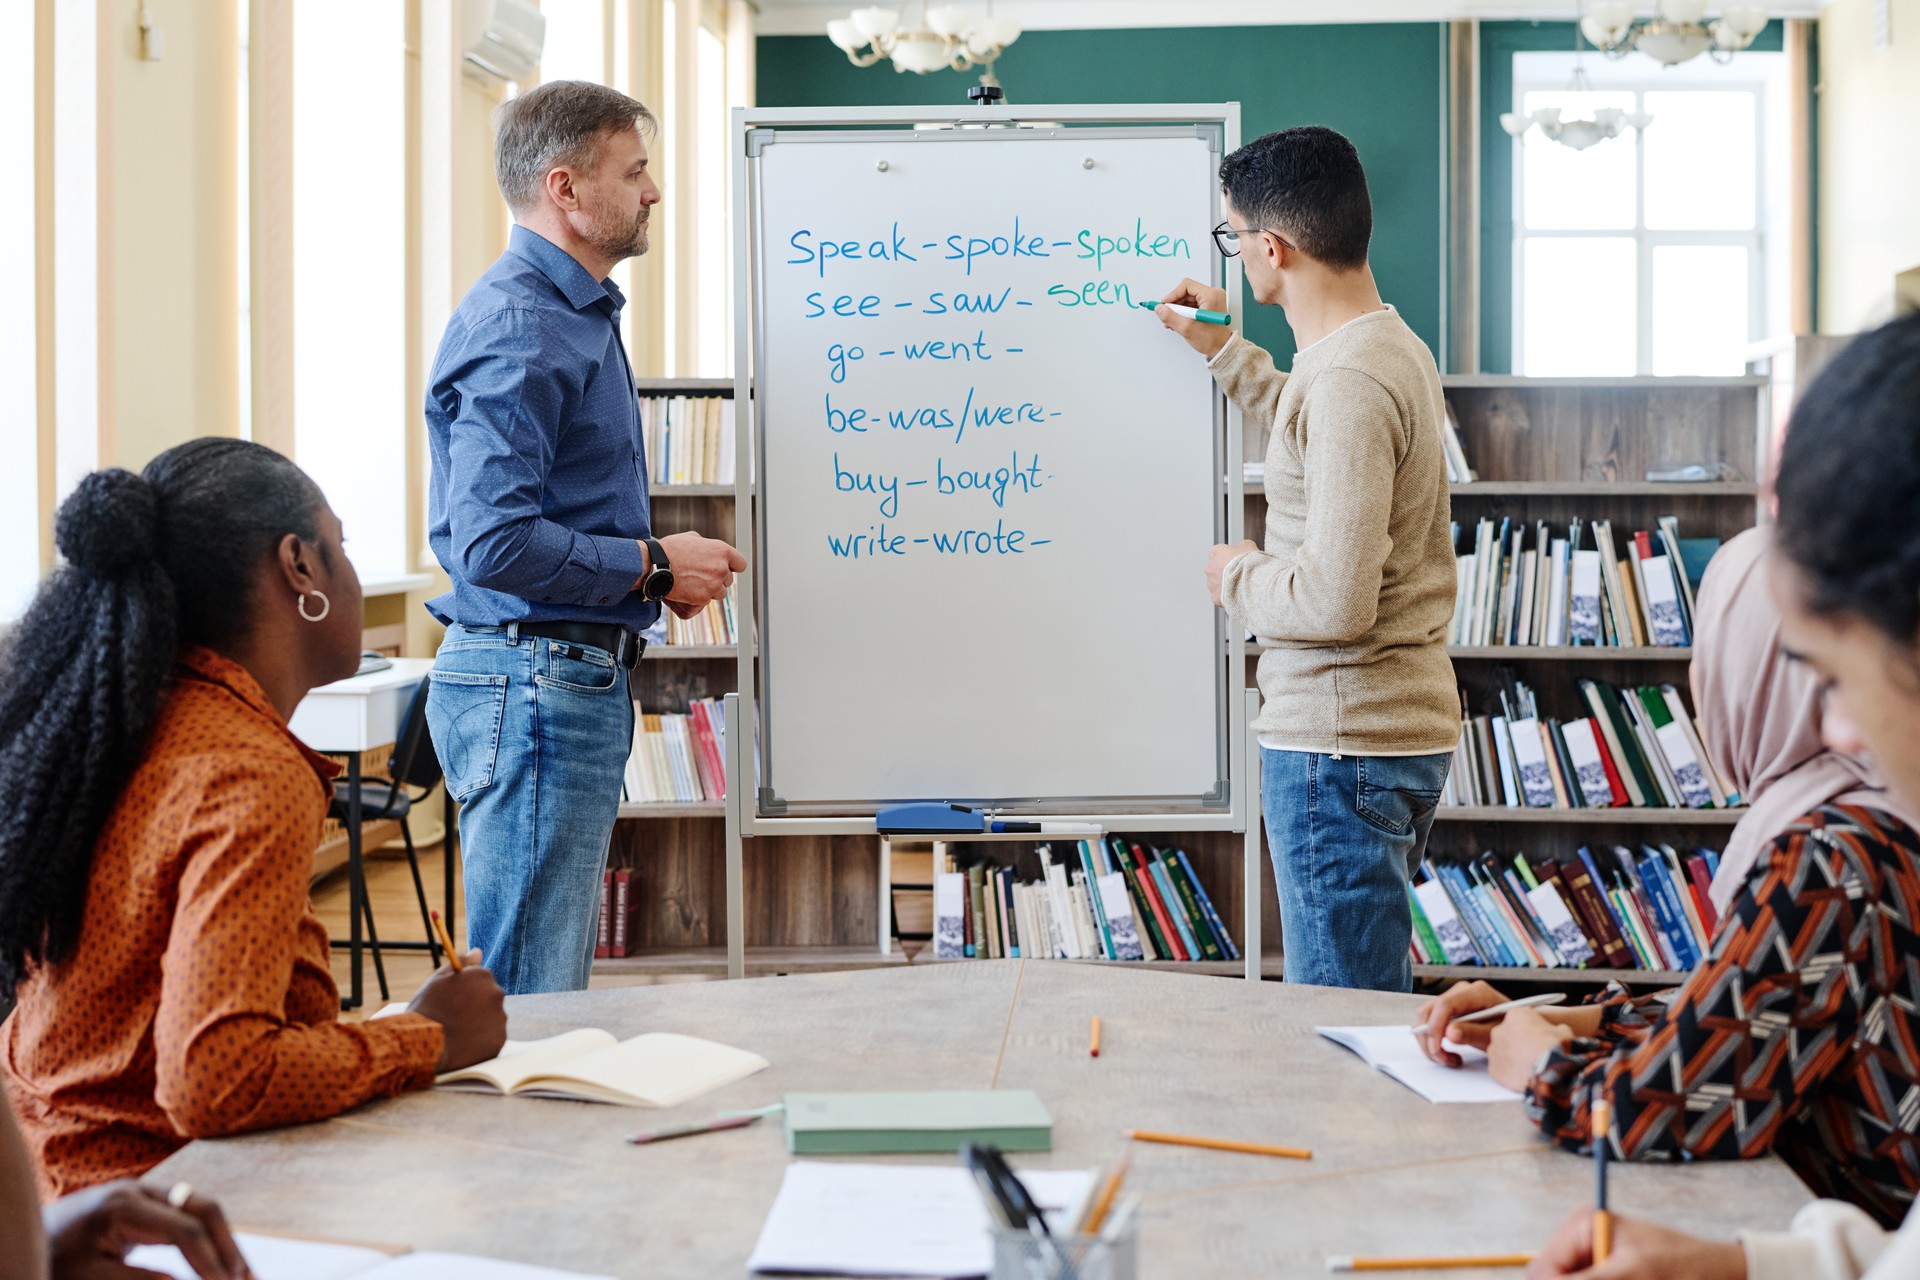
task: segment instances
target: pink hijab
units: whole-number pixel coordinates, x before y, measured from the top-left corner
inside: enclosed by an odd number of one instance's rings
[[[1723,913],[1772,841],[1798,818],[1830,802],[1876,808],[1920,828],[1920,811],[1892,794],[1868,762],[1827,748],[1820,738],[1818,676],[1809,668],[1779,651],[1780,618],[1766,582],[1771,533],[1764,527],[1743,532],[1728,542],[1712,559],[1699,592],[1691,683],[1706,748],[1717,771],[1752,806],[1730,835],[1709,892],[1717,912]]]

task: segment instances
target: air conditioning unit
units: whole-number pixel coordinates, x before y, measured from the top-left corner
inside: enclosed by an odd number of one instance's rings
[[[545,18],[529,0],[464,0],[461,31],[465,57],[470,73],[477,72],[502,81],[519,81],[531,76],[539,61],[544,44]]]

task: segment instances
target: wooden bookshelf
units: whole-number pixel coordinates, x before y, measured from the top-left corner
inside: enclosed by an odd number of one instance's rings
[[[659,644],[648,646],[642,660],[680,661],[721,659],[730,660],[737,656],[737,647],[733,645],[718,645]]]
[[[1616,980],[1631,986],[1672,986],[1684,981],[1687,975],[1683,971],[1589,968],[1580,969],[1500,966],[1416,965],[1414,969],[1416,980],[1442,983],[1479,980],[1495,984],[1535,983],[1543,985],[1560,985],[1597,986]]]
[[[1618,661],[1652,663],[1670,662],[1687,663],[1692,657],[1692,647],[1666,646],[1493,646],[1448,646],[1447,653],[1454,661],[1490,660],[1504,662],[1569,661],[1575,662]]]
[[[690,497],[726,497],[731,499],[735,491],[734,486],[713,484],[662,484],[650,486],[649,493],[652,499]]]
[[[1531,808],[1525,807],[1442,805],[1436,812],[1436,822],[1490,822],[1524,824],[1589,826],[1733,826],[1748,812],[1745,808],[1681,809],[1662,807],[1630,807],[1591,809]]]

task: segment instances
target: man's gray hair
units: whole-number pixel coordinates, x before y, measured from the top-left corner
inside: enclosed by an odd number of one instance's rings
[[[606,86],[584,81],[552,81],[539,86],[501,105],[496,114],[496,176],[498,186],[509,207],[518,213],[535,204],[549,170],[562,165],[590,172],[597,163],[601,135],[606,131],[638,127],[649,138],[658,126],[655,117],[643,103]]]

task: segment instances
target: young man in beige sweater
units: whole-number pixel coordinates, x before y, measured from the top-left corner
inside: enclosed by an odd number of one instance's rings
[[[1288,981],[1398,991],[1411,990],[1409,876],[1421,857],[1459,732],[1458,702],[1443,639],[1454,609],[1455,574],[1442,439],[1443,399],[1432,354],[1378,293],[1367,259],[1372,207],[1359,157],[1346,137],[1323,127],[1302,127],[1266,135],[1228,156],[1220,168],[1227,220],[1214,234],[1223,254],[1241,256],[1254,300],[1282,307],[1299,345],[1290,374],[1277,371],[1269,354],[1229,330],[1159,310],[1162,321],[1207,359],[1216,381],[1247,418],[1272,432],[1265,463],[1265,542],[1212,547],[1204,570],[1213,599],[1260,641],[1262,799],[1279,896]],[[1229,311],[1225,291],[1186,279],[1162,301]]]

